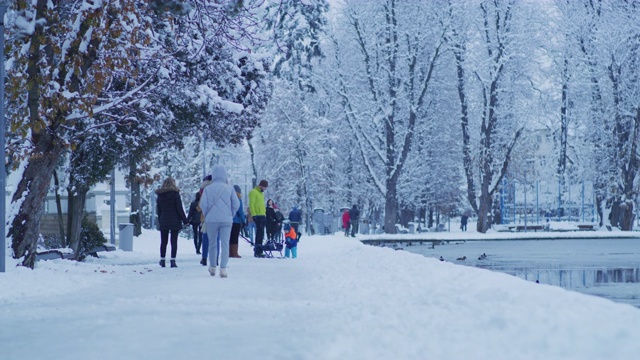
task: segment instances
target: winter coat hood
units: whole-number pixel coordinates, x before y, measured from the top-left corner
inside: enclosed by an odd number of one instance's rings
[[[212,170],[212,181],[215,183],[222,183],[227,184],[227,177],[226,172],[223,166],[221,165],[215,165]]]
[[[212,176],[212,183],[204,188],[200,202],[200,206],[205,217],[206,223],[226,223],[231,224],[234,216],[240,206],[240,202],[236,193],[232,186],[228,185],[226,179],[226,171],[222,165],[217,165],[213,167]]]

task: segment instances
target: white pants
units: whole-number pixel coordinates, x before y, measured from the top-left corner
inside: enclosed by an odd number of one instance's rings
[[[209,257],[210,267],[215,267],[218,259],[218,248],[217,243],[218,237],[220,242],[220,250],[221,254],[220,259],[220,267],[226,269],[229,257],[229,245],[232,223],[218,223],[206,222],[206,229],[209,240]]]

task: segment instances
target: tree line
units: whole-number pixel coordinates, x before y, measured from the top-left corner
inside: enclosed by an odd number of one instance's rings
[[[477,215],[477,230],[485,233],[496,219],[492,215],[504,179],[521,179],[524,173],[558,183],[561,204],[564,189],[580,178],[594,183],[599,221],[631,231],[638,201],[638,149],[640,122],[638,50],[640,9],[636,1],[601,0],[534,2],[507,0],[441,1],[347,0],[330,4],[325,0],[223,1],[115,0],[71,2],[21,1],[13,2],[7,16],[7,72],[8,164],[23,173],[13,197],[9,232],[15,257],[33,268],[44,200],[55,176],[69,197],[68,225],[62,232],[65,245],[77,251],[85,197],[92,185],[105,180],[115,166],[127,172],[133,216],[139,214],[146,187],[162,176],[172,175],[190,187],[199,184],[201,164],[212,161],[210,148],[221,148],[249,161],[251,182],[268,177],[270,196],[281,199],[281,207],[301,206],[309,222],[315,208],[331,211],[357,204],[368,214],[383,214],[384,232],[394,233],[396,223],[441,213],[453,215],[468,208]],[[538,138],[542,134],[552,146],[541,148]]]
[[[506,181],[517,181],[533,190],[531,178],[556,184],[558,208],[567,206],[569,187],[584,180],[593,184],[598,222],[631,231],[638,207],[638,149],[640,125],[638,48],[640,37],[640,4],[636,1],[599,0],[532,2],[509,0],[440,1],[346,0],[331,9],[321,48],[323,56],[315,59],[308,83],[313,92],[302,92],[289,82],[274,82],[275,95],[269,103],[252,141],[260,172],[282,180],[274,195],[291,204],[307,204],[307,212],[319,207],[334,213],[357,202],[366,214],[383,214],[384,232],[395,233],[395,224],[446,214],[454,216],[468,210],[476,215],[478,232],[486,232],[494,221],[498,221],[499,193]]]

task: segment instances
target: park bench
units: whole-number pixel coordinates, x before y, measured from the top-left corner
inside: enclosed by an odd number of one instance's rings
[[[515,231],[517,232],[526,231],[532,231],[536,232],[539,231],[543,231],[545,230],[545,226],[543,225],[529,225],[525,226],[523,225],[519,225],[515,227]]]
[[[39,252],[36,255],[36,260],[41,260],[64,259],[73,259],[74,257],[73,252],[66,252],[59,249],[52,249]],[[107,251],[108,252],[117,250],[116,249],[115,245],[109,244],[108,243],[96,247],[89,252],[89,255],[97,257],[99,252]]]
[[[579,231],[595,231],[595,226],[592,224],[578,224],[577,226]]]
[[[409,233],[409,229],[408,229],[403,226],[399,224],[395,224],[396,232],[398,234],[405,234]]]

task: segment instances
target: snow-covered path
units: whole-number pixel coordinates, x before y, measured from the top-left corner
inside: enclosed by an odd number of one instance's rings
[[[16,260],[8,259],[8,272],[0,275],[0,359],[285,359],[636,359],[640,351],[640,310],[634,307],[526,281],[512,276],[435,260],[402,251],[366,246],[353,239],[336,236],[302,237],[298,259],[258,259],[248,256],[251,250],[245,242],[241,246],[242,259],[230,259],[229,278],[211,277],[198,261],[189,240],[180,240],[177,270],[157,266],[158,232],[145,231],[143,236],[134,240],[134,253],[117,251],[83,263],[60,260],[41,262],[35,271],[12,267]]]

